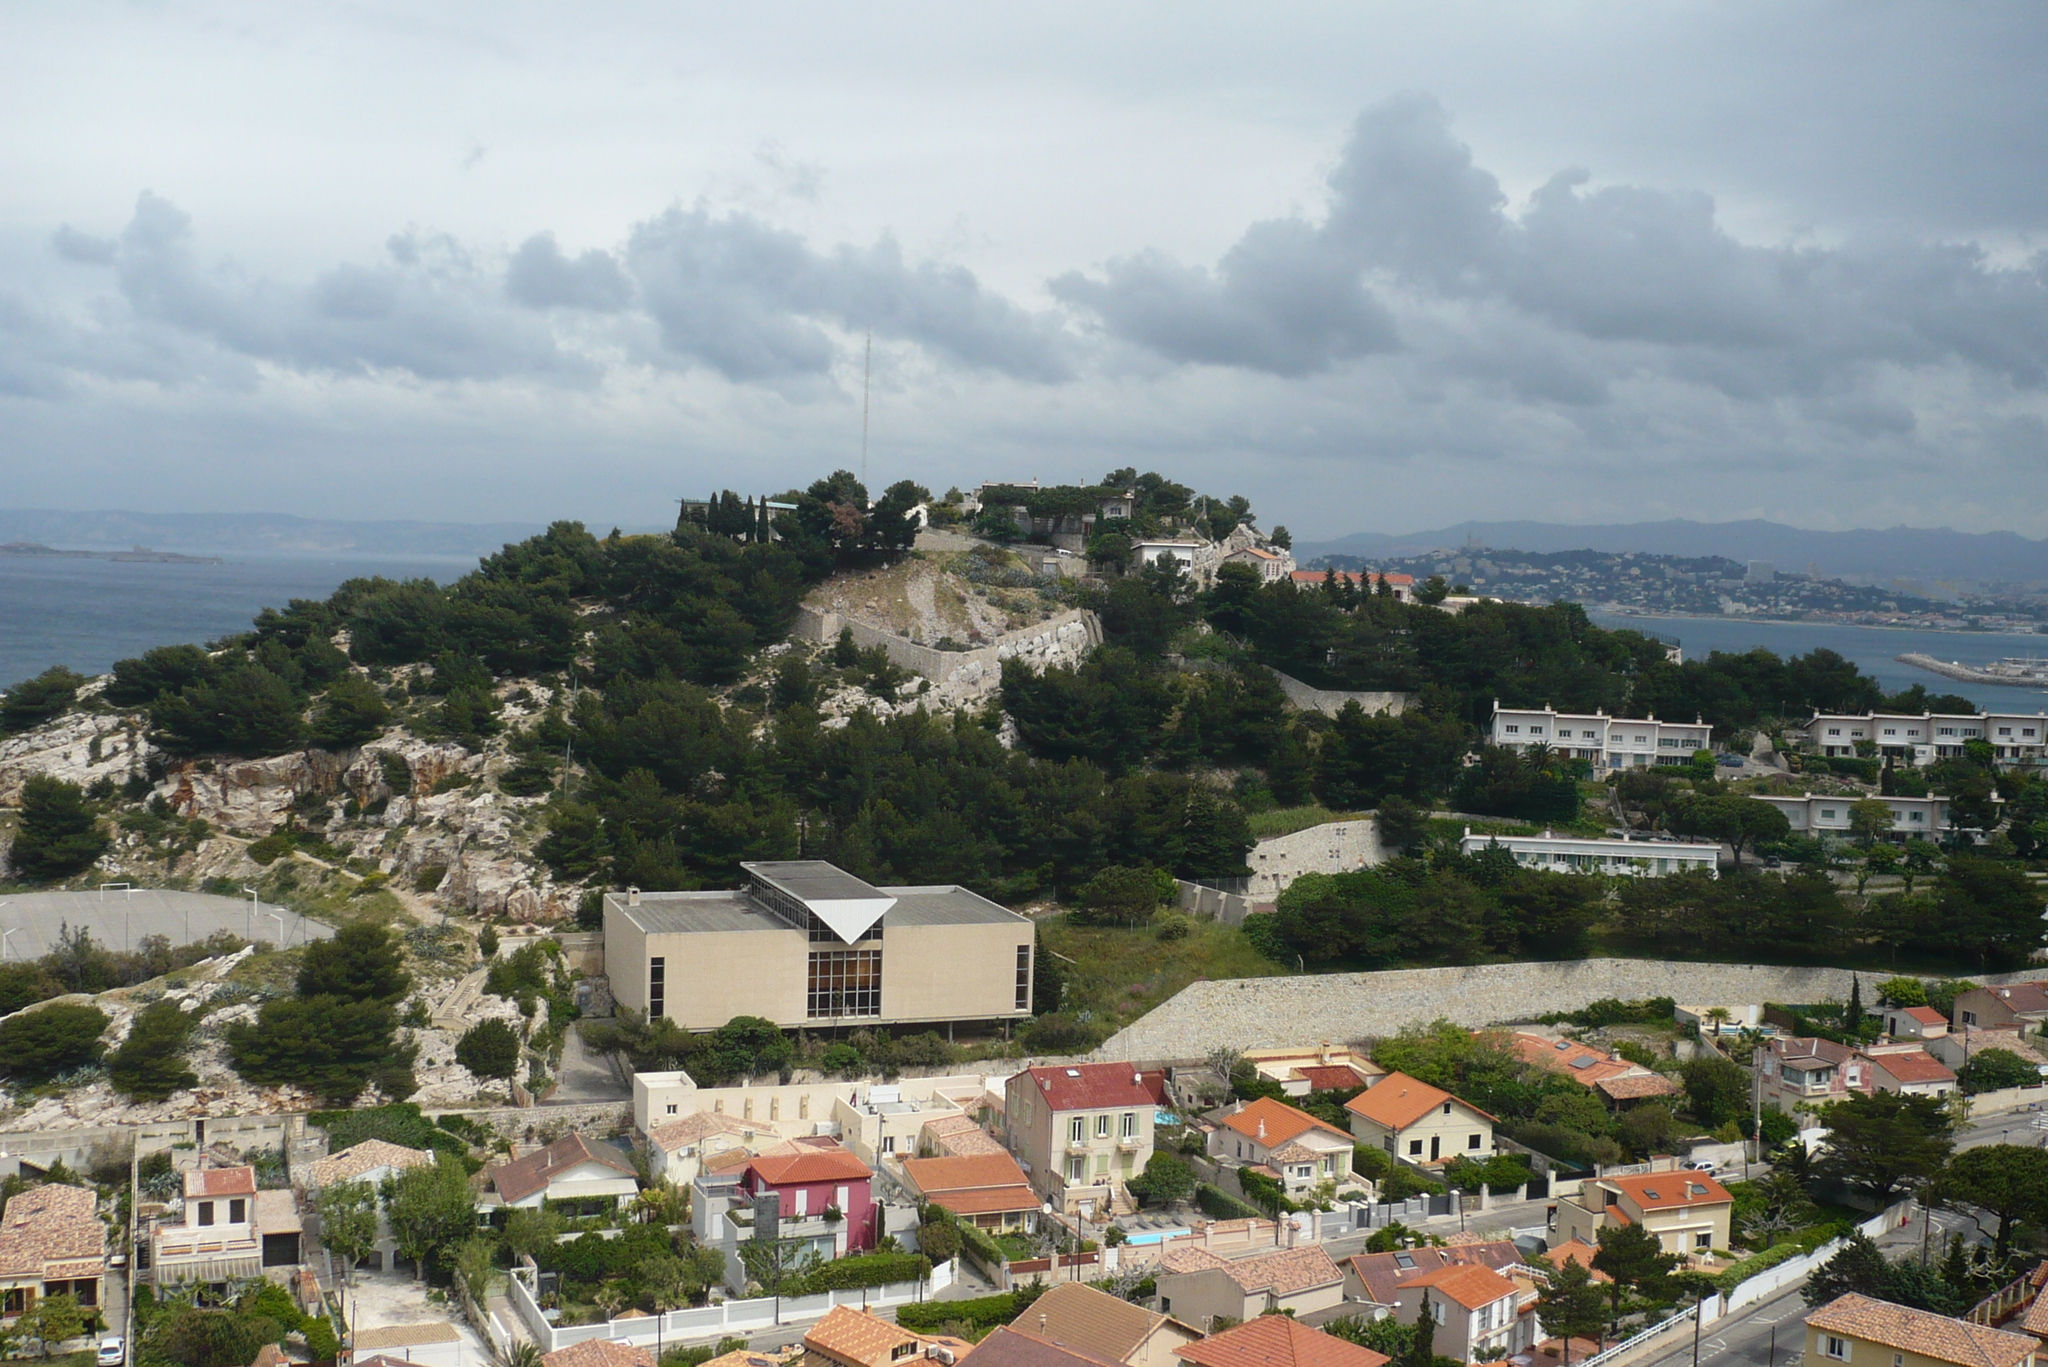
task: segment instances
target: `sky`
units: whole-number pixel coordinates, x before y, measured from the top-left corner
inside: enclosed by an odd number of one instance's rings
[[[780,490],[862,462],[864,411],[869,482],[1091,481],[1126,465],[1251,499],[1261,521],[1306,539],[1507,517],[1582,522],[1763,517],[1813,528],[1906,525],[2048,533],[2048,10],[2034,3],[1553,3],[1033,4],[253,4],[77,1],[0,11],[0,505],[655,525],[682,495]]]

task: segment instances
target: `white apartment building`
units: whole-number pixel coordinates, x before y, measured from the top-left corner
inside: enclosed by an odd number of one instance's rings
[[[1995,761],[2007,766],[2042,763],[2048,755],[2048,713],[1899,714],[1875,713],[1863,714],[1815,714],[1803,730],[1810,747],[1824,757],[1856,757],[1860,743],[1874,748],[1875,755],[1919,766],[1962,756],[1967,742],[1980,739],[1992,744]]]
[[[1850,806],[1863,798],[1855,794],[1822,796],[1806,794],[1797,797],[1754,795],[1753,800],[1768,803],[1784,813],[1794,834],[1850,836]],[[1891,833],[1904,838],[1918,837],[1934,839],[1950,831],[1947,797],[1934,795],[1926,797],[1884,797],[1873,799],[1884,802],[1892,811]]]
[[[1496,701],[1489,743],[1522,751],[1543,744],[1558,754],[1591,762],[1596,770],[1687,764],[1696,752],[1711,749],[1711,726],[1698,719],[1692,724],[1659,720],[1653,716],[1640,720],[1608,717],[1605,713],[1575,714],[1548,709],[1506,709]]]
[[[1718,844],[1660,839],[1558,837],[1547,831],[1541,836],[1514,836],[1474,835],[1468,826],[1461,841],[1461,853],[1473,854],[1495,843],[1512,853],[1519,865],[1544,871],[1597,873],[1621,876],[1658,877],[1698,869],[1718,877]]]

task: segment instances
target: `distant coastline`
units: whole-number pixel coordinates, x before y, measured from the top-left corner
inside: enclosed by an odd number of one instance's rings
[[[1802,617],[1773,616],[1750,613],[1692,614],[1664,611],[1650,612],[1624,604],[1583,604],[1590,611],[1596,611],[1615,617],[1637,617],[1649,620],[1721,622],[1740,622],[1782,626],[1835,626],[1907,632],[1939,632],[1962,635],[2006,635],[2021,634],[2002,627],[1950,625],[1935,621],[1873,620],[1850,614],[1834,615],[1815,614]]]
[[[104,560],[125,563],[152,563],[216,565],[226,563],[222,558],[161,551],[138,545],[126,551],[102,551],[61,549],[35,542],[14,541],[0,544],[0,555],[23,558]]]

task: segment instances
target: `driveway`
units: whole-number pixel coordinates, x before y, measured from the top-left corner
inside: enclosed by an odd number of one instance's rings
[[[573,1024],[566,1033],[563,1053],[558,1074],[559,1085],[547,1104],[557,1105],[597,1103],[630,1100],[632,1093],[630,1081],[621,1082],[606,1058],[586,1049],[577,1028]]]

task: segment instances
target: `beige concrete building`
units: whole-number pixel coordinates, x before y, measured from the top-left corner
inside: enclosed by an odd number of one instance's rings
[[[1066,1215],[1085,1213],[1099,1220],[1128,1198],[1125,1187],[1152,1157],[1156,1113],[1165,1103],[1165,1074],[1141,1072],[1129,1064],[1101,1063],[1030,1068],[1008,1080],[1006,1105],[1009,1144],[1037,1191]]]
[[[725,1149],[811,1136],[833,1136],[873,1167],[923,1152],[927,1129],[937,1121],[972,1129],[1002,1103],[989,1089],[989,1079],[979,1074],[905,1078],[896,1083],[842,1082],[701,1088],[683,1071],[636,1073],[633,1084],[635,1126],[670,1155],[699,1162]],[[730,1134],[737,1142],[708,1139],[715,1131]],[[704,1117],[679,1130],[673,1128],[694,1117]]]
[[[1242,1323],[1273,1313],[1303,1316],[1335,1308],[1344,1301],[1344,1275],[1320,1245],[1308,1245],[1229,1260],[1203,1248],[1175,1249],[1154,1264],[1160,1311],[1207,1331],[1221,1315]]]
[[[1597,1245],[1599,1231],[1609,1225],[1636,1224],[1656,1234],[1666,1253],[1689,1256],[1729,1247],[1732,1197],[1712,1176],[1696,1171],[1675,1171],[1585,1180],[1579,1193],[1558,1201],[1555,1242],[1578,1240]]]
[[[1494,1156],[1493,1117],[1445,1092],[1400,1072],[1383,1077],[1347,1104],[1353,1135],[1362,1143],[1380,1146],[1390,1155],[1416,1165],[1442,1164],[1459,1155],[1480,1161]]]
[[[1461,1264],[1413,1274],[1398,1283],[1396,1319],[1413,1325],[1426,1315],[1433,1322],[1433,1347],[1436,1353],[1467,1363],[1501,1361],[1532,1346],[1540,1335],[1534,1315],[1519,1313],[1525,1287],[1499,1272],[1476,1264]],[[1535,1295],[1532,1283],[1525,1292],[1532,1303]]]
[[[760,1016],[784,1028],[844,1025],[871,1026],[1021,1019],[1030,1014],[1034,935],[1030,921],[958,886],[877,888],[822,861],[743,863],[750,880],[744,889],[713,892],[609,892],[605,898],[605,964],[615,1002],[649,1018],[666,1017],[687,1029],[709,1031],[740,1015]]]
[[[1844,1295],[1808,1315],[1805,1362],[1815,1367],[1986,1367],[2034,1367],[2040,1342],[2031,1336],[1917,1310],[1852,1293]]]

